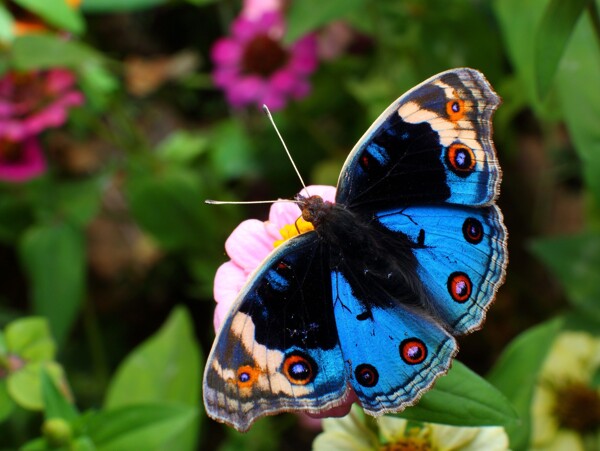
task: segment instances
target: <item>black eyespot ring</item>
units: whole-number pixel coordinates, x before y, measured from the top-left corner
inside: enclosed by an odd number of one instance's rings
[[[479,244],[483,239],[484,234],[483,229],[482,223],[477,219],[472,217],[467,217],[464,222],[462,229],[463,235],[466,241],[472,244]]]
[[[379,376],[378,372],[375,367],[369,364],[359,364],[355,369],[355,378],[359,384],[365,387],[372,387],[376,385],[378,381]]]

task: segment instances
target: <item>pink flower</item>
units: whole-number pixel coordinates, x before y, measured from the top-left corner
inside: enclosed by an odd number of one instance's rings
[[[253,104],[260,106],[264,103],[273,111],[284,107],[289,98],[299,99],[307,95],[310,89],[308,77],[317,68],[317,46],[315,37],[311,35],[305,36],[288,47],[282,43],[285,27],[282,15],[275,10],[256,17],[250,12],[245,15],[240,15],[232,24],[230,37],[219,39],[212,48],[212,58],[215,65],[213,76],[214,84],[223,89],[229,103],[235,107]]]
[[[46,162],[41,148],[38,141],[35,137],[29,137],[23,140],[15,142],[0,138],[0,180],[10,182],[23,182],[40,175],[46,171]]]
[[[283,4],[283,0],[244,0],[241,15],[251,20],[259,19],[262,15],[268,12],[278,11],[282,11]]]
[[[214,315],[214,327],[217,332],[228,314],[239,293],[251,274],[279,243],[293,235],[296,222],[301,215],[301,211],[297,204],[287,201],[279,201],[272,205],[269,214],[269,220],[264,222],[256,219],[245,220],[232,232],[225,244],[226,251],[231,260],[218,267],[214,282],[214,297],[217,303]],[[342,405],[318,414],[308,414],[313,418],[320,418],[346,415],[349,411],[353,402],[357,401],[356,394],[352,391]],[[301,192],[302,195],[320,195],[325,201],[335,202],[335,187],[311,185]]]
[[[0,138],[15,142],[37,135],[42,131],[48,128],[61,126],[67,120],[67,112],[70,107],[81,105],[84,99],[82,94],[73,88],[75,80],[71,72],[63,69],[50,69],[50,70],[26,72],[9,72],[0,79]]]

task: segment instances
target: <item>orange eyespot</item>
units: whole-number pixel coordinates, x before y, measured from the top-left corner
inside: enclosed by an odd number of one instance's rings
[[[250,387],[258,380],[259,371],[255,368],[249,365],[245,365],[238,368],[237,373],[237,378],[235,382],[241,388],[245,388]]]
[[[455,122],[463,118],[465,114],[465,105],[463,99],[450,99],[446,104],[446,112],[448,116],[451,121]]]
[[[449,277],[447,282],[447,286],[449,293],[454,301],[461,303],[463,303],[467,301],[471,295],[472,291],[472,283],[468,275],[462,272],[453,272]]]
[[[465,177],[474,170],[476,162],[473,150],[461,143],[455,143],[449,146],[446,153],[446,159],[450,169],[458,175]]]
[[[316,374],[316,365],[310,358],[298,353],[295,353],[288,356],[283,363],[283,373],[290,382],[300,385],[305,385],[311,382]]]

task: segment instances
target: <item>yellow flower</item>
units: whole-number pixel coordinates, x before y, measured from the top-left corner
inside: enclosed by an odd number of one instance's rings
[[[595,382],[594,377],[600,369],[600,339],[586,332],[577,332],[569,331],[559,335],[553,344],[541,370],[538,385],[534,393],[532,408],[532,450],[567,450],[572,451],[598,449],[600,442],[600,390]]]
[[[313,451],[337,450],[348,451],[471,451],[481,450],[490,451],[510,449],[508,437],[503,427],[460,427],[410,421],[392,416],[384,416],[378,419],[374,419],[365,416],[359,407],[354,406],[349,415],[342,418],[331,418],[323,420],[324,432],[319,435],[313,444]]]

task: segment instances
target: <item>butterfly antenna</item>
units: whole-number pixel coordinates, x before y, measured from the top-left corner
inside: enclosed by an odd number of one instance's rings
[[[216,200],[209,199],[205,200],[205,204],[220,205],[238,205],[261,204],[272,204],[278,202],[288,202],[299,203],[299,201],[294,199],[283,199],[269,200],[247,201],[222,201]]]
[[[265,113],[269,119],[279,138],[292,165],[304,189],[307,190],[306,186],[298,169],[278,129],[276,125],[269,109],[264,103],[262,107]]]

